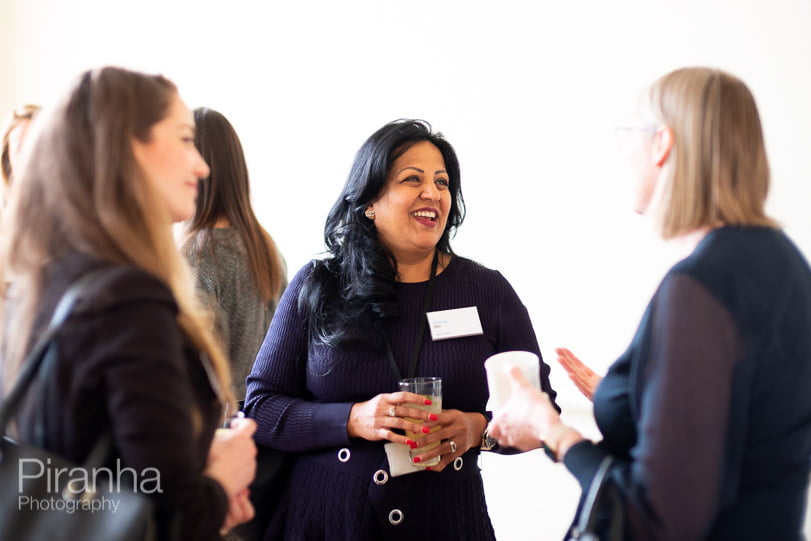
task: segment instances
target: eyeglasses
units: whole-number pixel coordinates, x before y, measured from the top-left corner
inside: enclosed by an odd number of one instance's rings
[[[630,154],[641,141],[642,136],[652,137],[656,133],[657,125],[643,125],[641,126],[619,126],[615,128],[615,137],[619,152],[624,155]]]

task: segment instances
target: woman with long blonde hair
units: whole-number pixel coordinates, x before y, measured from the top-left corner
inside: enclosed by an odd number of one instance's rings
[[[194,118],[171,82],[164,78],[110,67],[85,72],[58,107],[43,117],[25,169],[15,184],[3,230],[2,271],[12,284],[6,294],[2,343],[6,386],[11,383],[30,347],[49,319],[61,294],[78,278],[93,270],[105,270],[57,333],[56,390],[31,409],[44,412],[46,423],[45,446],[72,461],[82,462],[100,434],[110,431],[117,460],[137,473],[153,467],[159,472],[161,490],[152,492],[156,507],[156,519],[165,538],[171,530],[184,539],[212,539],[253,515],[245,490],[254,474],[253,422],[246,420],[215,436],[227,406],[234,402],[227,363],[196,302],[190,273],[175,247],[171,226],[193,214],[198,180],[208,175],[208,168],[194,146]],[[22,440],[34,439],[24,416],[18,424]]]

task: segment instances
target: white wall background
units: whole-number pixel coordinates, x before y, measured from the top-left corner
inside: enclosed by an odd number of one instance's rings
[[[711,65],[733,72],[748,82],[759,102],[774,176],[769,207],[806,255],[811,255],[811,7],[809,0],[640,0],[544,2],[454,0],[234,1],[0,0],[0,113],[24,102],[49,103],[79,71],[108,63],[163,74],[176,81],[190,106],[211,106],[228,116],[242,137],[251,170],[256,210],[284,253],[291,274],[322,249],[323,222],[361,142],[384,122],[401,117],[425,118],[448,137],[459,153],[468,217],[454,243],[456,252],[503,271],[529,308],[547,361],[554,363],[554,346],[566,345],[603,371],[627,344],[651,292],[676,255],[656,240],[647,222],[631,213],[629,192],[612,136],[641,90],[657,76],[683,65]],[[483,461],[491,511],[500,540],[559,539],[573,511],[579,489],[565,471],[535,452],[519,457],[488,457]],[[556,365],[551,377],[571,421],[593,435],[589,408]]]

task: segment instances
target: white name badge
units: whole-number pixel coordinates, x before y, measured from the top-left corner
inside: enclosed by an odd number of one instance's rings
[[[468,336],[479,335],[483,334],[480,320],[476,306],[432,312],[426,314],[428,320],[432,338],[435,341]]]
[[[410,448],[406,445],[390,442],[384,445],[389,465],[389,472],[392,477],[397,477],[403,475],[422,471],[426,471],[424,467],[415,466],[412,461],[410,455]]]

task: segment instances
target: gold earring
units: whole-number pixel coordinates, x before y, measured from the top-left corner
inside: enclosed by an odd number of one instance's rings
[[[375,210],[370,206],[369,208],[368,206],[364,213],[367,218],[371,220],[375,220]]]

